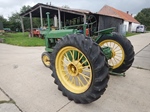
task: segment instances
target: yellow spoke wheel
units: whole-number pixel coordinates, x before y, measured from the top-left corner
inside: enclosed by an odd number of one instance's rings
[[[92,75],[91,66],[89,63],[88,59],[86,57],[80,50],[76,48],[71,46],[67,46],[67,47],[62,48],[58,53],[56,57],[56,61],[57,65],[55,65],[57,75],[58,74],[59,79],[65,88],[66,88],[70,91],[74,93],[82,93],[86,91],[89,87],[91,83],[92,79]],[[83,64],[87,63],[86,64],[86,65]]]
[[[115,40],[107,39],[108,40],[104,40],[98,44],[102,47],[110,47],[112,52],[112,58],[108,60],[109,65],[112,66],[113,69],[117,68],[122,65],[123,62],[125,58],[125,55],[124,50],[120,44],[116,41]]]
[[[79,103],[84,103],[82,104],[90,103],[98,99],[104,92],[107,86],[107,85],[109,78],[109,74],[108,76],[109,69],[107,65],[106,58],[103,54],[100,48],[97,44],[92,41],[92,39],[81,34],[73,34],[71,35],[67,35],[67,36],[60,39],[54,48],[51,57],[50,61],[51,63],[50,69],[52,70],[52,76],[53,76],[55,80],[53,81],[58,85],[58,89],[62,92],[64,96],[68,97],[69,100],[74,100],[74,102]]]
[[[49,68],[50,66],[50,53],[46,52],[42,53],[42,54],[41,58],[44,65]]]
[[[133,47],[131,43],[127,38],[120,35],[116,33],[113,33],[109,35],[106,34],[101,37],[97,42],[98,43],[100,47],[110,47],[112,52],[112,56],[111,59],[108,60],[108,63],[111,67],[112,65],[112,70],[113,72],[122,73],[129,69],[131,66],[134,60],[134,53],[135,55]]]

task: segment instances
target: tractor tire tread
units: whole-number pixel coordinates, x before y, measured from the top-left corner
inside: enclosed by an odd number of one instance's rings
[[[109,78],[109,67],[108,69],[106,58],[102,52],[102,51],[99,46],[99,45],[94,42],[93,41],[92,39],[81,34],[71,34],[73,35],[68,35],[60,39],[58,43],[51,54],[51,65],[50,69],[53,71],[52,76],[54,76],[54,82],[58,85],[58,89],[61,91],[64,96],[68,97],[69,100],[73,100],[76,103],[80,103],[85,104],[90,103],[98,99],[103,94],[106,89]],[[62,84],[58,78],[56,71],[55,64],[55,58],[57,54],[61,48],[65,47],[66,46],[73,46],[77,48],[82,52],[83,52],[88,59],[90,63],[93,75],[93,78],[90,87],[85,92],[78,94],[73,93],[66,89]]]

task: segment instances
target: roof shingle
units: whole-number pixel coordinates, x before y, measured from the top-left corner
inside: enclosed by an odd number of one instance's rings
[[[129,15],[129,14],[122,11],[116,9],[107,5],[106,5],[97,13],[99,14],[109,16],[123,19],[123,20],[131,22],[140,24],[136,19],[131,16],[133,15]]]

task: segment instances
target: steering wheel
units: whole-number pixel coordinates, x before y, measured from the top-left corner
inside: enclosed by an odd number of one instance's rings
[[[87,19],[87,21],[89,25],[88,28],[89,26],[90,31],[92,34],[97,31],[97,20],[95,16],[93,15],[89,15]]]

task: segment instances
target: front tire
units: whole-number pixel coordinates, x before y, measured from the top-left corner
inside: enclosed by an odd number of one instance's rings
[[[63,95],[68,97],[69,100],[74,100],[74,102],[83,104],[90,103],[98,99],[104,92],[107,86],[107,83],[109,79],[108,73],[109,69],[105,57],[100,48],[97,44],[93,42],[91,38],[85,36],[80,34],[77,35],[73,34],[74,35],[69,35],[60,39],[56,45],[51,55],[51,64],[50,68],[51,68],[53,72],[52,75],[55,79],[54,83],[55,82],[58,86],[58,89],[61,91]]]
[[[112,58],[108,60],[109,64],[112,68],[113,72],[122,73],[129,69],[131,66],[134,60],[134,55],[135,55],[133,47],[131,43],[127,38],[120,35],[116,33],[112,33],[112,36],[108,35],[103,35],[98,42],[99,46],[104,47],[106,46],[111,48],[112,52]]]
[[[41,59],[43,63],[46,67],[50,68],[50,53],[48,52],[43,52],[41,56]]]

